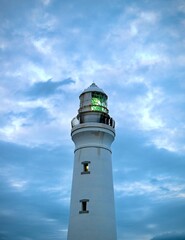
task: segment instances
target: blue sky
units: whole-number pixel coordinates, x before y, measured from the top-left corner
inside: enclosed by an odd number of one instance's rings
[[[109,97],[109,105],[110,115],[116,120],[116,139],[112,147],[113,153],[113,168],[118,240],[185,240],[185,122],[185,0],[96,0],[92,1],[78,0],[40,0],[26,1],[16,0],[12,1],[0,0],[0,93],[1,97],[0,118],[0,240],[66,240],[69,213],[69,206],[72,176],[74,146],[70,136],[70,121],[77,113],[79,105],[78,95],[94,81]]]

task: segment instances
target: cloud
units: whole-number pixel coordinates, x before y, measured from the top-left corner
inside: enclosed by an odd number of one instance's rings
[[[122,182],[124,183],[115,184],[114,188],[117,193],[119,196],[134,195],[136,196],[141,195],[150,196],[154,199],[158,199],[173,198],[178,198],[182,199],[185,198],[185,184],[183,181],[183,179],[173,180],[173,182],[171,182],[171,177],[167,178],[162,176],[157,177],[153,176],[155,178],[154,179],[150,181],[146,181],[145,179],[144,183],[142,180],[138,181],[131,181],[133,182],[127,181]],[[164,177],[164,180],[160,180],[163,179]]]
[[[47,6],[48,5],[51,3],[51,0],[42,0],[42,3]]]
[[[54,82],[50,79],[45,82],[37,82],[31,86],[31,88],[27,91],[27,95],[33,97],[47,97],[51,95],[61,91],[60,88],[62,86],[67,85],[75,82],[73,80],[69,78],[68,79],[57,82]]]
[[[69,158],[70,150],[67,155],[64,149],[60,147],[53,149],[47,147],[37,148],[32,148],[4,142],[0,142],[0,148],[1,152],[0,163],[1,170],[0,175],[1,194],[0,199],[1,203],[0,210],[0,231],[5,239],[11,239],[12,237],[17,240],[20,239],[32,238],[39,240],[42,236],[46,239],[66,239],[66,231],[64,231],[67,227],[69,203],[71,176],[72,172],[68,170],[67,166],[71,166],[71,162],[65,161]],[[9,231],[9,227],[11,227],[11,231]]]
[[[176,153],[172,153],[163,149],[158,149],[154,146],[147,144],[148,140],[147,136],[139,132],[132,131],[125,126],[122,131],[117,127],[117,134],[115,143],[113,145],[113,157],[114,181],[116,201],[117,220],[118,232],[122,233],[119,238],[122,239],[138,239],[138,235],[142,239],[150,239],[157,233],[161,233],[167,231],[181,231],[183,224],[185,220],[182,211],[184,208],[184,196],[185,186],[183,168],[184,170],[184,156]]]
[[[185,62],[183,54],[185,49],[184,34],[184,0],[170,1],[116,1],[112,5],[111,1],[64,1],[40,0],[21,3],[17,1],[12,2],[1,1],[1,35],[0,39],[1,67],[0,93],[1,97],[0,112],[0,186],[1,191],[0,198],[0,238],[17,240],[66,239],[74,146],[70,138],[70,121],[78,113],[79,103],[78,95],[94,81],[108,94],[110,115],[116,120],[116,139],[113,145],[113,163],[118,233],[118,240],[126,239],[131,240],[159,238],[167,233],[177,237],[184,230],[185,194],[184,169],[185,138],[184,129],[184,88]]]
[[[9,98],[2,98],[2,104],[0,108],[1,120],[0,138],[4,140],[10,141],[23,144],[42,144],[42,140],[52,141],[54,145],[62,140],[57,141],[56,136],[64,138],[69,138],[70,122],[76,112],[74,109],[74,103],[75,99],[69,97],[73,87],[70,86],[76,82],[70,78],[68,78],[58,82],[54,82],[51,80],[44,82],[34,82],[30,88],[29,84],[26,88],[19,89],[19,84],[17,84],[17,89],[11,89],[11,86],[8,90],[5,88],[6,84],[5,82],[2,86],[2,95],[10,94]],[[66,110],[65,107],[67,102],[69,107]],[[56,134],[60,128],[61,134]],[[38,132],[38,137],[35,137],[35,133],[37,135]]]
[[[160,235],[153,238],[150,240],[185,240],[185,233],[167,233]]]

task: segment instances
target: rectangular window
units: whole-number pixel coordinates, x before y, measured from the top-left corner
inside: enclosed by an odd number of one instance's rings
[[[82,162],[82,169],[83,167],[81,174],[90,174],[89,167],[90,161],[86,161]]]
[[[82,202],[82,210],[83,212],[87,211],[87,202],[83,201],[85,202]]]
[[[80,215],[82,213],[89,213],[89,210],[87,208],[87,204],[89,201],[89,199],[82,199],[81,201],[80,199],[81,206],[81,210],[79,211]]]

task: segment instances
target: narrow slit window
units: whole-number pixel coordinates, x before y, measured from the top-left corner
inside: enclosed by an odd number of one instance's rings
[[[84,167],[83,165],[84,169],[84,172],[88,172],[89,170],[89,164],[88,163],[84,163]]]
[[[90,161],[84,161],[86,162],[82,162],[82,169],[83,167],[81,174],[90,174],[89,167]]]
[[[85,211],[87,211],[87,202],[83,201],[85,202],[82,202],[82,209],[83,213]]]
[[[89,213],[89,209],[88,211],[87,207],[89,200],[90,199],[82,199],[81,201],[80,199],[81,206],[81,210],[79,211],[80,215],[82,213]]]

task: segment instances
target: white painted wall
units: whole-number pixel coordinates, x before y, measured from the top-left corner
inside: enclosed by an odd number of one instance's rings
[[[114,129],[109,125],[98,123],[83,123],[85,124],[80,124],[72,128],[72,138],[75,144],[75,153],[73,175],[72,190],[71,195],[70,216],[68,232],[68,240],[116,240],[116,226],[115,215],[114,200],[113,183],[112,172],[111,147],[111,143],[113,142],[115,135]],[[90,213],[84,213],[80,214],[81,206],[80,199],[90,199],[86,206]],[[80,174],[83,170],[83,165],[80,163],[84,161],[90,161],[89,168],[90,174]]]

